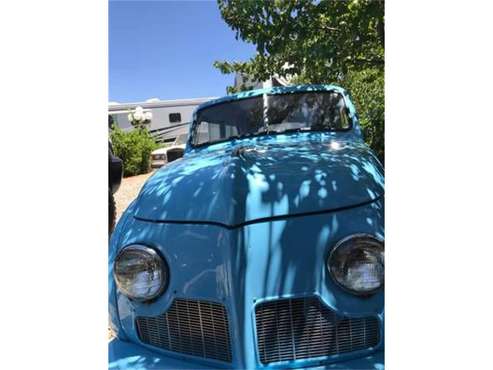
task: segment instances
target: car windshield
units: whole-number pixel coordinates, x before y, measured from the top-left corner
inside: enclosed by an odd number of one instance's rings
[[[197,118],[193,132],[193,145],[208,144],[232,139],[265,134],[299,131],[336,131],[349,129],[351,124],[347,112],[343,97],[340,93],[333,91],[326,92],[313,92],[269,95],[263,95],[236,101],[222,103],[200,110],[197,114]]]

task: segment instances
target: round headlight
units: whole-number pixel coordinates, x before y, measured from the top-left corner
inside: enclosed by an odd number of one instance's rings
[[[333,279],[342,287],[357,295],[368,295],[374,292],[382,286],[384,282],[384,246],[382,241],[373,236],[364,234],[352,235],[338,242],[332,251],[327,261],[327,267]]]
[[[120,291],[130,298],[139,301],[145,301],[153,299],[160,295],[164,290],[168,281],[169,271],[166,263],[158,254],[154,249],[141,245],[131,245],[122,249],[116,258],[114,265],[114,275],[117,286]]]

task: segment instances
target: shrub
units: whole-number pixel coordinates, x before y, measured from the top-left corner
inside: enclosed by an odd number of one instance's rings
[[[124,131],[117,126],[113,126],[110,135],[115,155],[122,159],[124,176],[132,176],[147,173],[150,169],[150,156],[152,151],[157,148],[157,144],[147,130],[148,129],[142,128],[134,129],[130,131]]]
[[[384,151],[385,153],[384,142],[385,109],[384,82],[384,72],[380,69],[366,69],[361,71],[349,73],[343,85],[351,94],[359,115],[361,128],[366,142],[372,148],[384,165]]]

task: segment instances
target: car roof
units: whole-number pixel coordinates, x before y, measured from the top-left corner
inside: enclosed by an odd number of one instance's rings
[[[304,85],[299,85],[276,87],[272,87],[241,92],[236,94],[229,95],[216,99],[211,100],[201,104],[196,108],[196,112],[204,108],[221,103],[245,99],[265,94],[278,94],[302,92],[323,91],[336,91],[342,94],[345,94],[345,90],[337,85],[327,84],[306,84]]]

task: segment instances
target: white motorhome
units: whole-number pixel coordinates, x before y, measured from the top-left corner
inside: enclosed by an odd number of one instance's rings
[[[143,108],[145,113],[149,111],[152,113],[152,119],[148,128],[158,142],[168,142],[172,141],[181,134],[188,133],[193,111],[199,105],[210,100],[215,99],[215,97],[206,97],[204,98],[169,100],[150,99],[144,102],[128,103],[123,103],[109,102],[109,115],[111,115],[114,123],[124,130],[130,130],[134,128],[129,121],[128,114],[132,112],[139,106]]]

